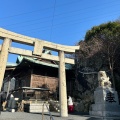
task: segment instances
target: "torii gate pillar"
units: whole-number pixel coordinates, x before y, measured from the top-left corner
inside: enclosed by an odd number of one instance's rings
[[[60,109],[60,116],[63,117],[68,117],[67,100],[67,96],[66,89],[67,91],[66,86],[66,80],[65,65],[65,61],[64,52],[63,51],[59,51],[59,61],[60,59],[59,64],[59,95]]]
[[[4,74],[6,67],[8,56],[9,51],[8,53],[8,51],[11,41],[9,38],[5,38],[3,43],[2,46],[2,47],[0,55],[0,91],[1,93],[2,84],[4,76]]]

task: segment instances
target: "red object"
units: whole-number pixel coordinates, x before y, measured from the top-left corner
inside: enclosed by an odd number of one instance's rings
[[[74,111],[74,105],[68,105],[68,111],[69,113]]]

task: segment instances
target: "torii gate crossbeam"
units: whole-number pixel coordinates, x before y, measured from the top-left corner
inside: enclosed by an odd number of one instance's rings
[[[34,38],[25,36],[20,34],[15,33],[4,29],[0,28],[0,39],[3,39],[3,43],[2,46],[0,45],[0,80],[0,92],[2,86],[4,75],[6,67],[8,56],[9,53],[24,55],[24,56],[39,57],[45,59],[47,59],[57,61],[59,62],[59,92],[60,110],[60,116],[65,117],[69,116],[68,115],[67,104],[67,100],[66,83],[66,78],[65,67],[65,63],[75,64],[74,63],[74,59],[65,58],[65,53],[74,53],[76,49],[77,51],[79,48],[79,46],[66,46],[58,44],[53,43],[46,41]],[[35,48],[34,49],[33,51],[29,50],[22,49],[13,47],[11,47],[11,43],[13,42],[16,42],[24,44],[31,45]],[[59,54],[59,56],[49,55],[42,53],[43,48],[48,48],[46,49],[57,51]]]

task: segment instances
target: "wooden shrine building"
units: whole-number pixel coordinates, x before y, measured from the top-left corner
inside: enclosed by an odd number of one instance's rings
[[[10,90],[16,91],[14,93],[15,97],[16,97],[22,100],[23,99],[44,99],[48,97],[52,99],[59,100],[59,85],[58,87],[59,82],[58,71],[58,66],[59,68],[58,62],[49,60],[45,60],[36,58],[22,56],[18,56],[17,59],[16,64],[12,65],[13,64],[7,64],[5,78],[9,75],[10,77],[9,79],[13,79],[14,77],[14,84],[12,80],[10,83],[14,85],[10,86]],[[67,92],[67,94],[72,95],[72,90],[74,86],[74,80],[75,76],[72,67],[72,65],[68,64],[65,65],[66,73]],[[41,92],[35,88],[38,88],[49,89],[49,92]],[[50,50],[44,50],[43,52],[46,54],[51,54]],[[9,85],[5,85],[6,87]],[[7,88],[5,91],[7,92]],[[5,82],[6,80],[6,79],[4,80]],[[13,87],[14,86],[14,90]],[[25,89],[26,87],[26,91]],[[34,87],[34,91],[33,89]]]

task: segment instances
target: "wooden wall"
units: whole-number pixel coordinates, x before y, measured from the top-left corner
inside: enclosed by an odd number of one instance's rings
[[[16,89],[20,87],[30,87],[31,75],[31,70],[26,71],[22,70],[21,69],[22,73],[18,76],[16,77],[15,88]]]
[[[56,92],[56,90],[58,86],[58,78],[54,77],[51,77],[39,75],[32,74],[31,77],[31,86],[29,87],[35,87],[36,88],[41,87],[45,87],[45,86],[49,88],[50,90],[51,91]]]

